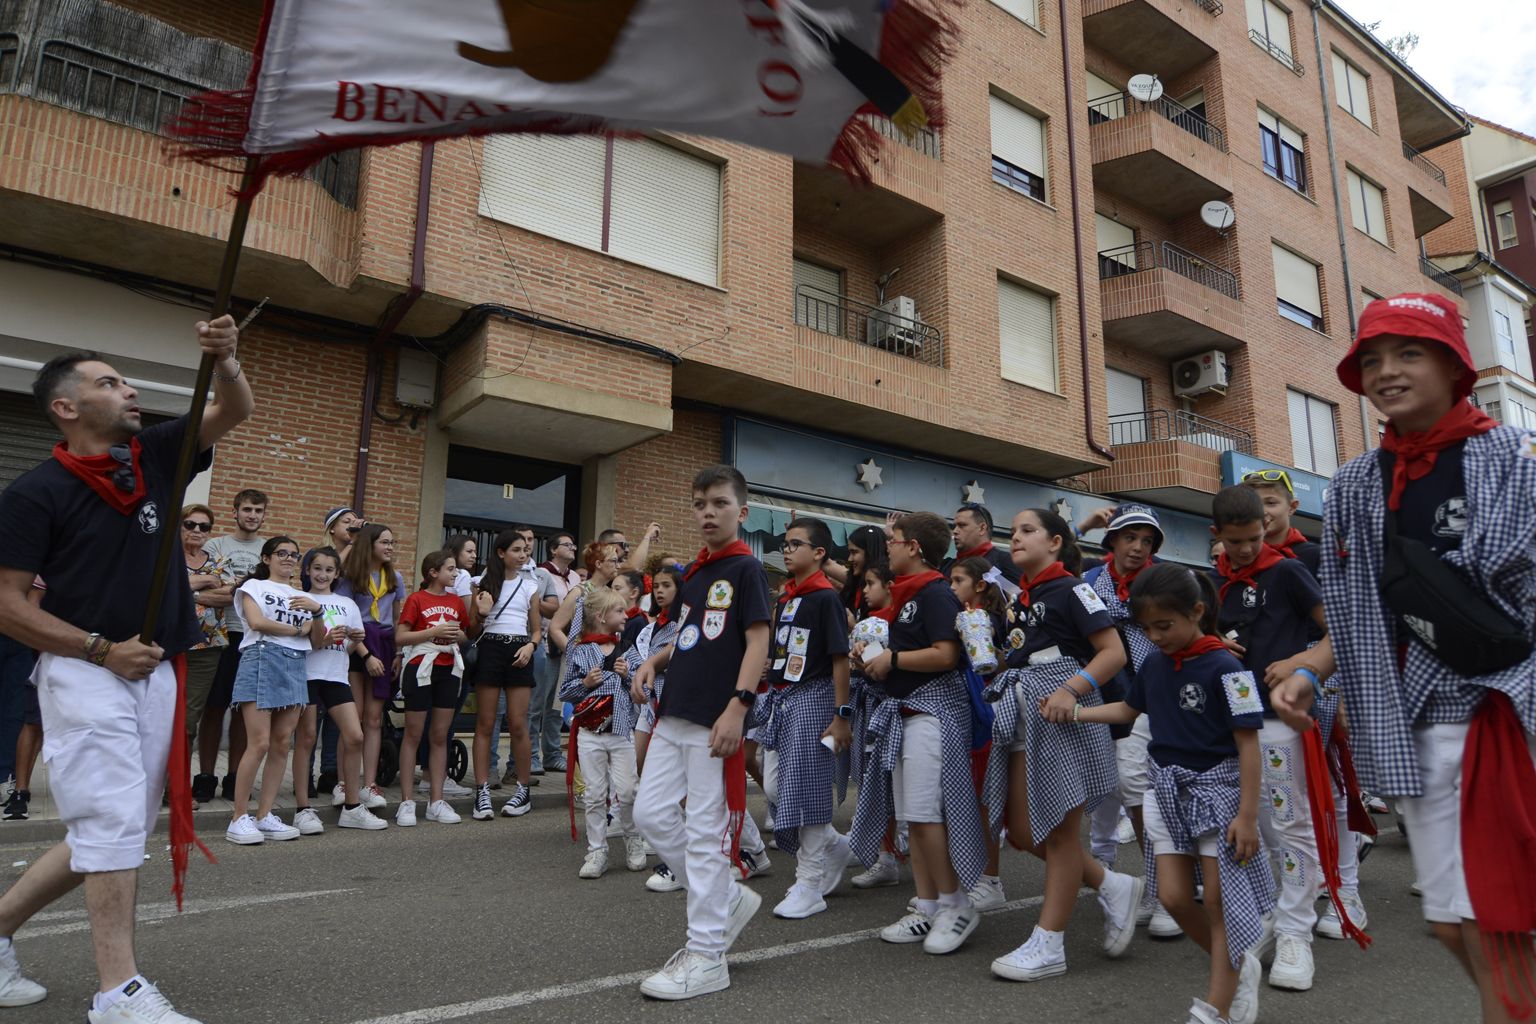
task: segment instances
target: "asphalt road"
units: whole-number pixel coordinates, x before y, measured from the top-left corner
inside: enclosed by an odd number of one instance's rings
[[[775,920],[768,912],[793,879],[790,858],[774,853],[773,874],[753,881],[766,903],[731,955],[731,989],[682,1004],[651,1003],[637,993],[637,983],[683,943],[683,895],[648,893],[614,846],[616,869],[597,882],[576,879],[582,848],[571,843],[565,807],[550,778],[527,817],[364,833],[329,828],[325,835],[253,848],[226,844],[219,823],[200,817],[199,832],[220,860],[216,867],[194,859],[185,913],[175,915],[163,836],[153,838],[140,886],[139,964],[182,1010],[209,1024],[425,1024],[440,1021],[687,1021],[697,1023],[846,1021],[851,1013],[872,1021],[924,1020],[1183,1023],[1190,999],[1204,990],[1206,960],[1190,942],[1137,939],[1124,959],[1110,963],[1099,950],[1100,917],[1096,902],[1085,896],[1067,940],[1070,971],[1063,977],[1027,986],[993,979],[987,964],[1028,937],[1035,921],[1043,871],[1030,857],[1009,852],[1002,866],[1010,907],[989,914],[967,946],[944,959],[881,943],[873,932],[901,915],[911,886],[860,892],[845,884],[827,912],[802,922]],[[1363,890],[1376,943],[1367,953],[1346,942],[1316,941],[1317,984],[1304,995],[1263,989],[1261,1022],[1445,1022],[1477,1020],[1470,986],[1428,935],[1410,891],[1411,869],[1406,844],[1383,818],[1384,836],[1364,868]],[[45,1003],[0,1012],[0,1024],[79,1024],[96,985],[82,898],[77,891],[20,931],[16,945],[28,972],[52,990]],[[50,828],[9,822],[0,829],[0,884],[9,885],[49,844]],[[1121,867],[1135,870],[1135,847],[1122,847]]]

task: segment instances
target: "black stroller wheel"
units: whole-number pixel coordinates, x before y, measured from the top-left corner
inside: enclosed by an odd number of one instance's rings
[[[387,737],[382,740],[380,750],[378,768],[376,776],[378,786],[383,787],[391,785],[397,778],[399,766],[398,760],[399,750],[396,741]]]
[[[462,782],[468,770],[469,751],[466,745],[461,739],[453,738],[447,750],[448,757],[447,770],[448,775],[456,782]]]

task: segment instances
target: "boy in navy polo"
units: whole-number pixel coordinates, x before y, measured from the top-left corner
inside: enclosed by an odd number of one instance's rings
[[[761,905],[761,897],[732,879],[745,812],[745,770],[741,747],[744,728],[768,656],[770,610],[765,570],[737,534],[748,513],[746,479],[732,466],[713,466],[700,471],[692,483],[692,511],[705,545],[685,574],[677,602],[677,641],[640,664],[631,683],[635,702],[648,701],[650,685],[660,671],[667,676],[635,806],[635,824],[687,890],[688,943],[641,985],[641,993],[657,999],[681,1000],[730,987],[724,954]]]
[[[1254,489],[1239,484],[1220,491],[1213,501],[1213,534],[1224,546],[1214,573],[1220,604],[1219,627],[1229,646],[1256,677],[1265,678],[1270,667],[1305,653],[1325,661],[1332,658],[1318,582],[1303,564],[1265,543],[1266,528],[1263,501]],[[1312,986],[1314,969],[1311,945],[1316,918],[1315,901],[1321,884],[1317,842],[1308,801],[1302,734],[1277,717],[1266,687],[1259,687],[1265,723],[1260,731],[1263,807],[1260,824],[1267,850],[1277,863],[1281,882],[1272,930],[1267,928],[1262,956],[1273,933],[1275,959],[1268,978],[1271,987],[1304,992]],[[1309,652],[1309,644],[1314,636],[1322,637]]]

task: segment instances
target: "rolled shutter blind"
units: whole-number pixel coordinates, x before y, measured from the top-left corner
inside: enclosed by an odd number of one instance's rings
[[[1320,400],[1310,397],[1306,399],[1312,444],[1313,472],[1329,477],[1338,469],[1333,406]]]
[[[993,95],[990,99],[992,146],[992,153],[1011,164],[1040,177],[1045,178],[1043,127],[1041,120]]]
[[[1316,265],[1274,243],[1272,247],[1278,298],[1322,318],[1322,310]]]
[[[828,334],[842,334],[839,295],[841,285],[841,272],[795,257],[793,264],[796,322]]]
[[[598,136],[571,135],[501,134],[485,138],[479,206],[480,215],[588,248],[602,248],[603,185],[606,140]]]
[[[1293,449],[1293,463],[1296,467],[1311,471],[1313,467],[1312,448],[1306,396],[1299,392],[1287,389],[1287,398]]]
[[[1289,18],[1287,13],[1276,4],[1268,0],[1264,0],[1265,14],[1269,41],[1288,56],[1293,55],[1289,26]]]
[[[0,491],[4,491],[14,480],[51,456],[53,446],[63,438],[37,407],[30,394],[0,392],[0,436],[6,440],[0,446]]]
[[[649,139],[615,139],[613,153],[612,203],[608,251],[613,255],[709,285],[717,285],[719,274],[720,205],[720,173],[718,165]]]
[[[1115,252],[1113,256],[1107,258],[1130,269],[1136,269],[1135,235],[1134,228],[1121,224],[1101,214],[1096,214],[1096,244],[1098,253]]]
[[[1002,279],[998,283],[1001,368],[1001,375],[1006,379],[1053,392],[1057,389],[1056,336],[1053,300],[1049,296]]]

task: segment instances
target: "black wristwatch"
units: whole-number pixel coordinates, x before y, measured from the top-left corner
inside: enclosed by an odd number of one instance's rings
[[[733,699],[740,701],[745,707],[750,708],[754,705],[757,696],[755,691],[747,689],[738,689],[733,695]]]
[[[837,717],[846,720],[850,720],[854,715],[854,709],[852,705],[846,704],[837,707],[835,713]]]

